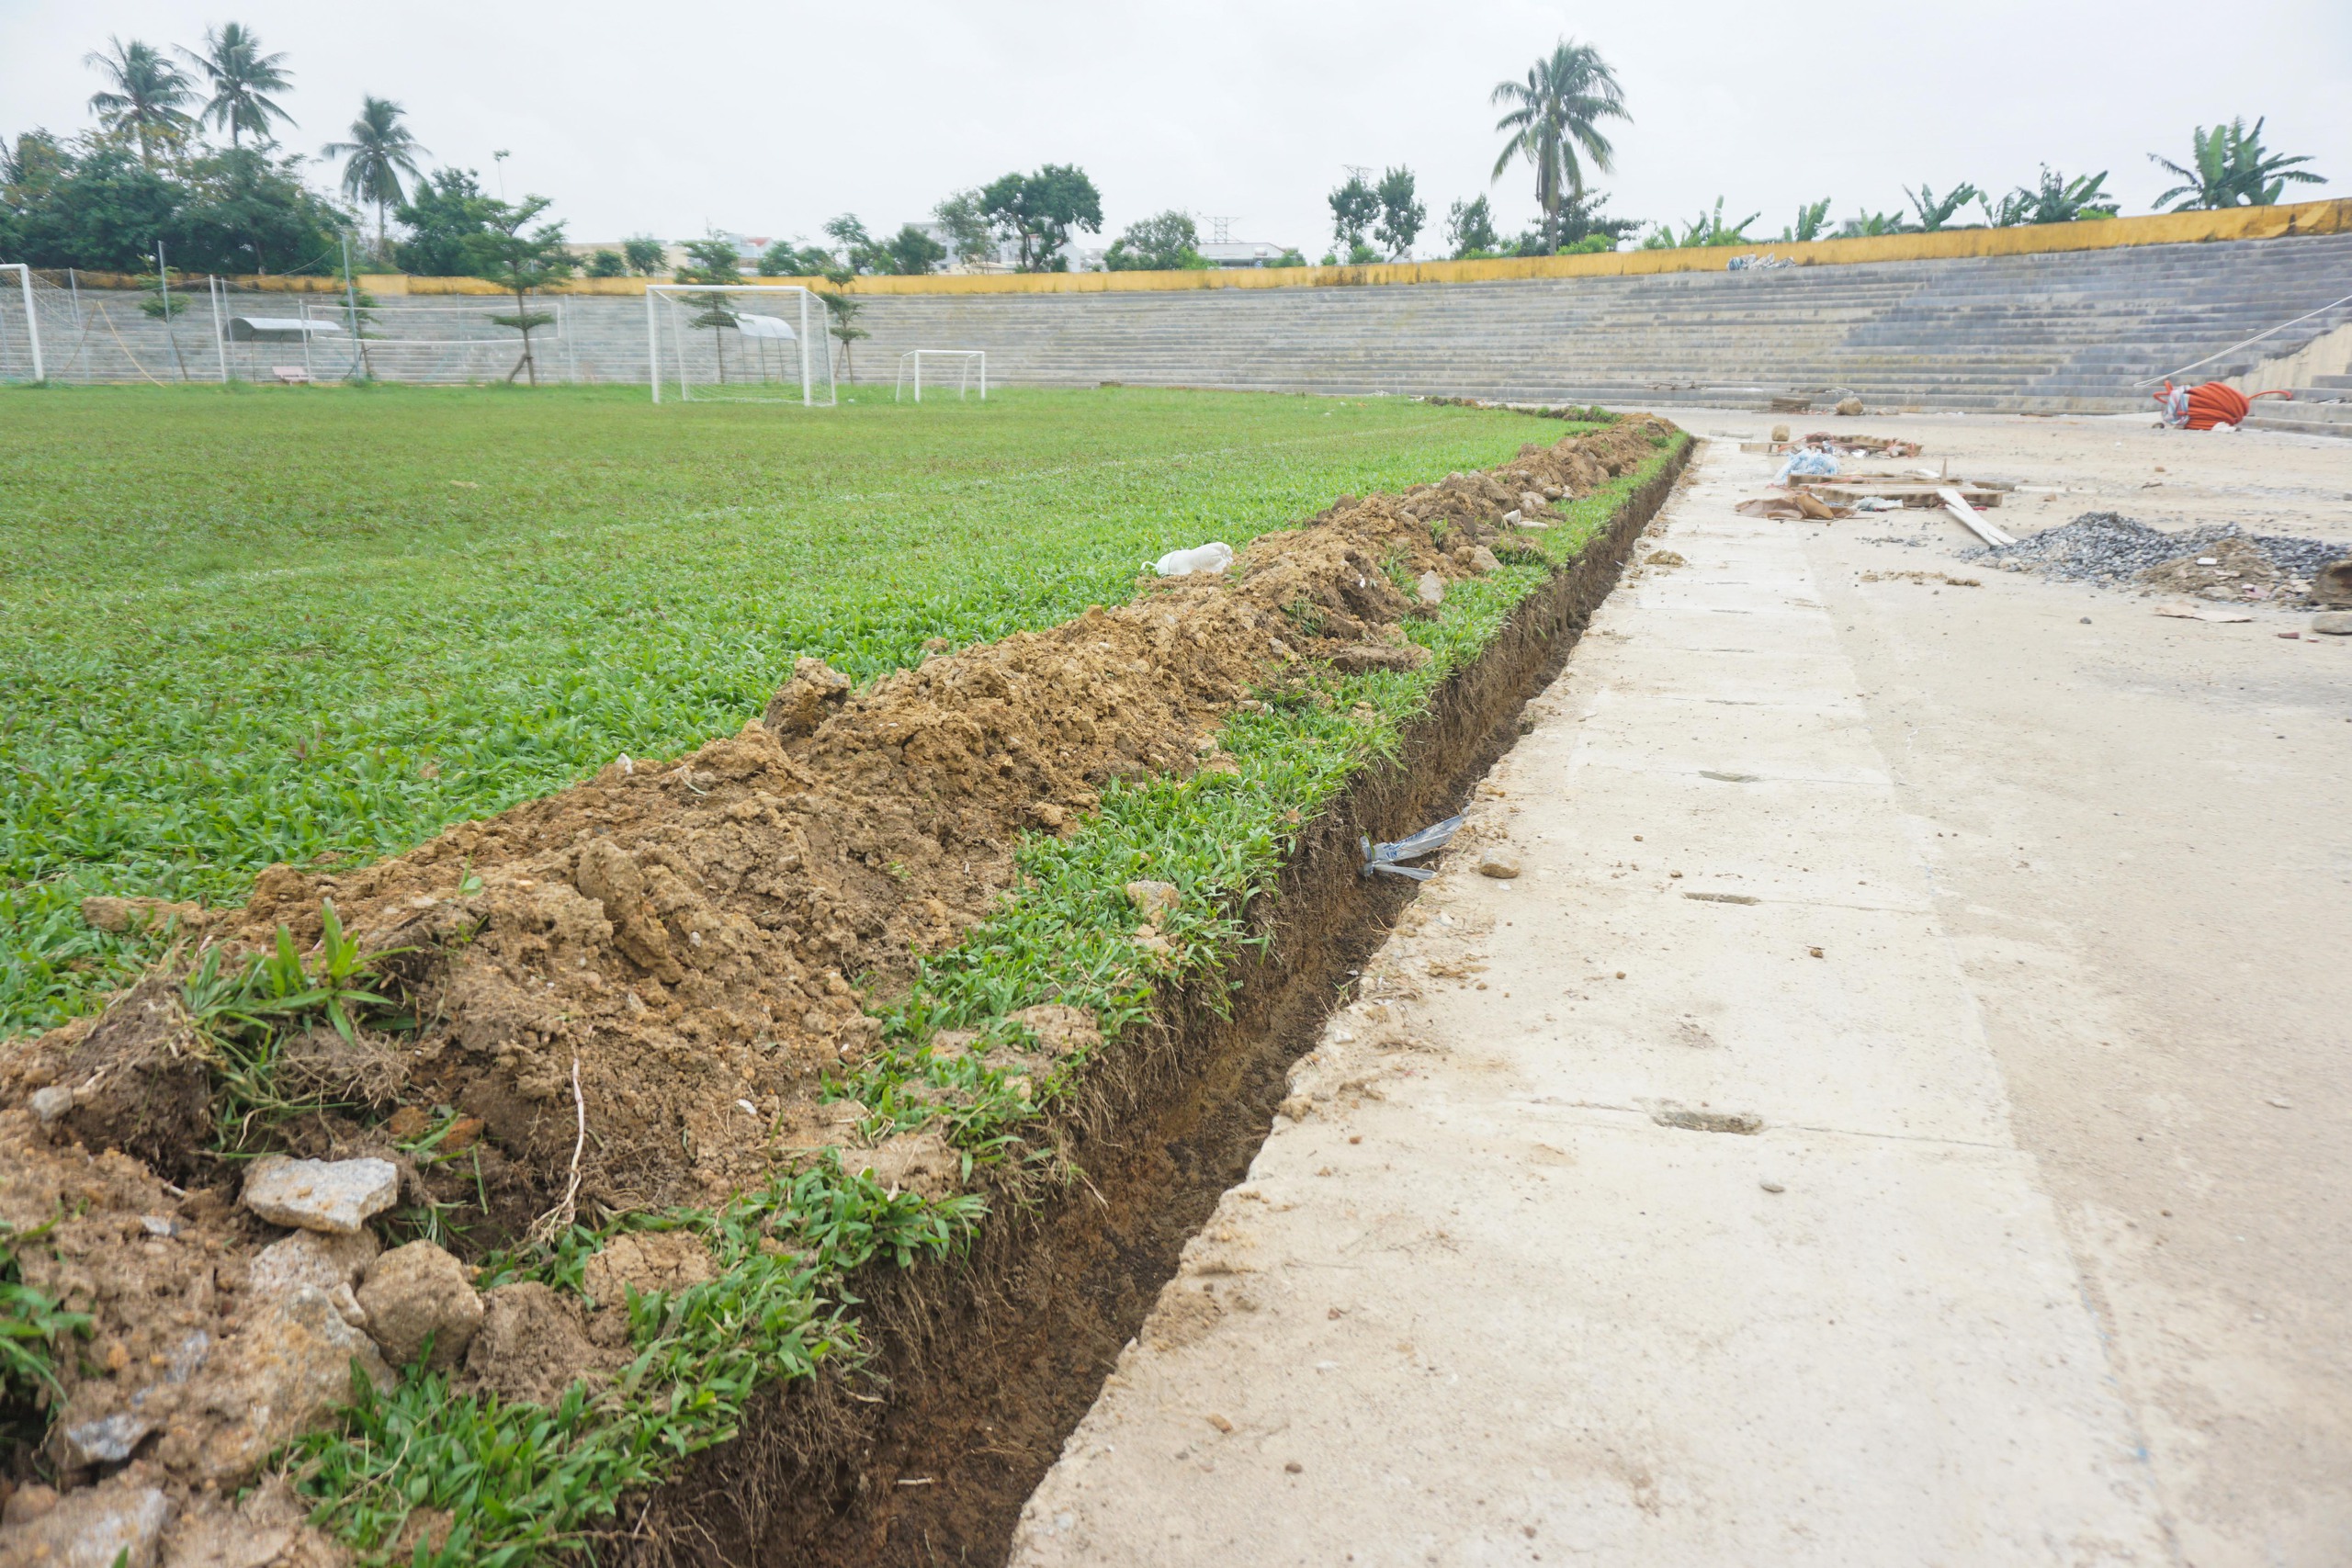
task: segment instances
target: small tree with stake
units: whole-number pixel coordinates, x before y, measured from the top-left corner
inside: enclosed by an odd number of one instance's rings
[[[529,295],[573,274],[577,260],[566,247],[561,222],[544,223],[526,232],[525,229],[551,205],[549,198],[527,195],[518,205],[484,197],[482,216],[485,231],[464,241],[470,273],[514,295],[517,309],[511,314],[492,314],[493,323],[516,329],[522,335],[522,355],[506,378],[510,384],[517,375],[527,375],[529,385],[537,387],[536,364],[531,339],[532,330],[554,321],[553,313],[530,310]]]
[[[713,234],[684,243],[689,264],[676,270],[677,282],[709,285],[741,284],[741,260],[735,243],[723,235]],[[713,332],[718,382],[725,384],[724,340],[721,332],[740,325],[740,314],[732,310],[727,294],[704,295],[704,306],[688,321],[691,327]]]
[[[846,287],[854,276],[847,267],[836,267],[824,274],[834,288],[819,296],[831,318],[829,333],[842,344],[845,379],[854,384],[854,364],[851,346],[855,340],[869,337],[870,333],[854,325],[855,319],[864,302],[846,292]]]

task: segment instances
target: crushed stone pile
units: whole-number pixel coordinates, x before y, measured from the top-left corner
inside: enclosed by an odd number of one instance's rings
[[[86,1349],[59,1366],[65,1500],[128,1460],[141,1487],[226,1500],[273,1450],[346,1393],[354,1358],[372,1375],[424,1338],[468,1335],[456,1386],[541,1399],[614,1358],[628,1333],[537,1285],[502,1287],[477,1303],[447,1259],[379,1248],[365,1221],[396,1184],[399,1203],[488,1210],[448,1243],[463,1259],[511,1243],[576,1190],[582,1217],[723,1201],[855,1134],[856,1107],[820,1102],[823,1076],[871,1052],[882,1030],[860,1001],[903,994],[919,959],[954,943],[1011,888],[1023,832],[1071,833],[1114,778],[1227,769],[1213,735],[1252,690],[1328,669],[1415,668],[1427,655],[1402,633],[1456,581],[1528,556],[1556,508],[1654,457],[1670,424],[1636,418],[1398,495],[1350,496],[1302,525],[1259,536],[1224,573],[1145,581],[1135,603],[924,661],[859,692],[816,659],[802,659],[761,717],[678,760],[617,760],[581,785],[450,829],[413,851],[357,870],[264,872],[245,907],[190,921],[234,964],[270,947],[281,924],[304,951],[321,943],[322,898],[415,1013],[413,1033],[314,1030],[284,1044],[283,1079],[337,1104],[276,1125],[269,1153],[326,1163],[246,1184],[247,1163],[223,1157],[205,1042],[182,998],[187,951],[95,1017],[0,1045],[0,1223],[44,1238],[17,1255],[26,1282],[92,1318]],[[936,1134],[899,1134],[871,1152],[876,1174],[935,1195],[956,1190],[961,1166]],[[1094,1022],[1082,1010],[1048,1005],[1022,1015],[1047,1052],[1082,1041]],[[277,1201],[254,1203],[273,1180],[320,1209],[307,1219]],[[643,1289],[672,1278],[679,1259],[636,1259]],[[444,1125],[432,1161],[401,1144]],[[121,919],[125,900],[95,900],[91,920]]]
[[[2288,592],[2307,592],[2311,580],[2324,564],[2346,555],[2343,545],[2299,536],[2248,535],[2233,523],[2168,533],[2115,513],[2086,513],[2069,523],[2026,536],[2011,546],[1987,547],[1962,552],[1963,557],[2003,570],[2108,585],[2132,582],[2150,590],[2234,597],[2247,587],[2282,586]],[[2199,568],[2199,558],[2213,558],[2214,566]]]

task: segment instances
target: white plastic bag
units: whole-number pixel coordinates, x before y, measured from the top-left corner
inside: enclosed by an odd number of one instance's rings
[[[1236,554],[1231,547],[1222,542],[1211,542],[1193,549],[1171,551],[1159,558],[1155,565],[1156,573],[1162,578],[1204,573],[1222,573],[1232,562]]]

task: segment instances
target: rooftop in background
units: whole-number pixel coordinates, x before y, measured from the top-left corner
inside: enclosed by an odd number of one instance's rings
[[[1209,241],[1196,246],[1200,254],[1218,267],[1259,267],[1277,265],[1282,257],[1295,248],[1266,242],[1229,241]]]

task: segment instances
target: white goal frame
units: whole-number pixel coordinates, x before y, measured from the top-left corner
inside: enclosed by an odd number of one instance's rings
[[[894,388],[894,402],[899,401],[911,368],[914,402],[921,403],[922,397],[922,361],[927,356],[960,361],[957,384],[959,400],[963,399],[970,383],[972,373],[977,367],[978,395],[983,401],[987,397],[987,370],[985,351],[953,349],[913,349],[901,354],[899,362],[898,380]]]
[[[0,264],[0,288],[6,287],[6,274],[16,273],[15,283],[22,303],[24,331],[28,341],[31,379],[34,384],[43,383],[47,379],[42,341],[40,337],[39,313],[34,292],[34,279],[28,264]]]
[[[650,388],[654,404],[662,402],[664,378],[673,380],[679,401],[789,401],[790,397],[755,395],[749,387],[775,383],[744,383],[744,390],[735,391],[724,381],[725,361],[717,326],[711,329],[721,379],[697,384],[679,314],[690,298],[700,296],[748,296],[784,307],[776,314],[741,312],[745,320],[776,324],[783,331],[738,332],[739,339],[768,340],[789,336],[798,362],[799,401],[803,407],[832,407],[837,400],[824,307],[809,289],[801,286],[746,284],[653,284],[646,289]]]

